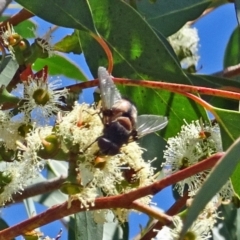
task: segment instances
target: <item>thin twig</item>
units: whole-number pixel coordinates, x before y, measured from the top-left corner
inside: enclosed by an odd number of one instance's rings
[[[20,193],[17,193],[12,195],[12,201],[7,202],[5,205],[10,205],[8,204],[20,202],[27,198],[36,196],[42,194],[46,193],[59,189],[62,183],[65,181],[66,177],[62,176],[59,177],[45,181],[34,184],[24,189],[25,190]]]

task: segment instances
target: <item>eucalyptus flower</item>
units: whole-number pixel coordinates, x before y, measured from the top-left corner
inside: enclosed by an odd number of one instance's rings
[[[30,115],[31,119],[39,123],[47,123],[50,117],[55,116],[60,110],[60,106],[64,106],[64,103],[60,99],[62,97],[66,97],[68,92],[67,89],[56,90],[61,87],[61,80],[57,79],[49,82],[43,77],[38,78],[38,77],[31,78],[33,77],[29,76],[27,81],[24,81],[23,99],[24,103],[20,108],[21,111],[25,113],[25,117],[26,116]]]
[[[100,150],[97,143],[97,139],[102,135],[103,125],[99,114],[99,110],[86,104],[80,104],[76,103],[73,110],[64,116],[59,118],[57,126],[57,133],[62,140],[62,147],[67,151],[75,146],[76,150],[79,154],[78,167],[78,171],[81,177],[81,183],[84,189],[82,192],[73,197],[81,200],[83,205],[87,207],[87,203],[92,204],[97,196],[93,197],[96,192],[96,189],[101,189],[105,195],[110,196],[126,193],[141,187],[149,185],[154,181],[153,170],[149,162],[145,162],[142,157],[143,151],[136,142],[133,142],[123,146],[119,154],[111,156],[101,154]],[[129,210],[118,210],[115,213],[120,221],[125,221]],[[138,200],[144,204],[149,204],[151,200],[151,196],[147,196]]]
[[[162,164],[165,174],[170,174],[186,168],[195,164],[205,159],[218,152],[223,152],[219,126],[217,124],[213,126],[201,124],[199,121],[193,121],[192,123],[182,126],[181,130],[177,136],[168,139],[167,144],[167,148],[164,152],[164,157],[166,160],[166,162]],[[206,170],[196,174],[181,181],[176,183],[175,187],[182,197],[186,185],[190,196],[194,196],[202,185],[206,178],[210,172],[210,170]],[[230,179],[223,187],[218,194],[222,197],[224,201],[231,199],[234,193],[231,184]]]
[[[200,58],[198,54],[199,42],[199,38],[198,33],[196,28],[191,27],[187,24],[186,24],[177,32],[169,37],[168,39],[174,50],[180,61],[183,68],[187,68],[192,66],[196,66],[198,63],[199,58]]]
[[[212,219],[197,219],[188,230],[184,235],[184,239],[193,240],[204,240],[209,239],[211,238],[211,234],[210,230],[212,229],[209,227],[213,225]],[[172,228],[165,226],[159,231],[157,235],[154,239],[157,240],[179,240],[180,234],[182,230],[183,226],[183,222],[179,216],[174,216],[173,219],[173,228]]]

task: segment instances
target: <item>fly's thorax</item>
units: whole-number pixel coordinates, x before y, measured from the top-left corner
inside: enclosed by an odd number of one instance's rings
[[[116,118],[121,117],[125,117],[129,118],[131,122],[133,127],[135,127],[136,123],[137,115],[137,110],[135,106],[130,101],[125,99],[121,99],[114,104],[112,108],[112,115],[113,113],[112,120],[118,119]]]

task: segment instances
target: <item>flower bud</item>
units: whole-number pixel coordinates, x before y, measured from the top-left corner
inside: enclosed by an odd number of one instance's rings
[[[15,152],[14,150],[6,149],[7,148],[3,145],[1,145],[0,148],[0,152],[1,160],[5,161],[6,162],[10,162],[14,161],[15,156]]]
[[[59,151],[60,143],[60,142],[57,136],[53,134],[52,134],[43,139],[42,138],[43,149],[41,149],[38,153],[39,156],[45,159],[54,157],[58,152]]]
[[[94,167],[96,168],[103,169],[106,163],[106,158],[100,157],[99,156],[95,158],[94,163]]]
[[[6,172],[0,172],[0,186],[3,187],[10,183],[12,180],[12,175],[10,173]]]
[[[74,183],[69,181],[65,181],[62,185],[60,189],[62,192],[68,195],[73,195],[79,193],[83,190],[83,186],[78,183]]]
[[[23,137],[26,137],[27,133],[29,133],[33,128],[31,124],[22,124],[18,129],[18,134]]]

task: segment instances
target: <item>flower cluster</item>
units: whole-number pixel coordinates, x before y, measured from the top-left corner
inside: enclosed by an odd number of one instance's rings
[[[15,53],[14,46],[15,46],[21,42],[22,38],[19,34],[17,34],[12,26],[8,23],[7,25],[7,29],[2,29],[1,37],[5,46],[7,47],[13,59],[15,59],[15,56],[14,51]]]
[[[11,201],[14,193],[20,192],[29,184],[28,180],[36,178],[41,170],[43,169],[44,165],[40,158],[39,158],[37,154],[39,150],[43,147],[42,139],[51,133],[51,127],[43,127],[41,128],[36,128],[26,135],[24,141],[17,140],[16,142],[17,146],[12,157],[11,162],[1,162],[1,170],[6,174],[11,177],[7,184],[3,188],[0,195],[0,206],[4,205],[7,201]]]
[[[220,218],[217,212],[218,206],[219,208],[220,203],[218,198],[214,197],[207,205],[194,222],[185,234],[183,238],[184,239],[204,240],[211,239],[212,235],[211,234],[211,229],[215,226],[213,225],[217,222],[217,218]],[[174,216],[173,219],[172,224],[173,222],[173,227],[164,226],[158,233],[155,239],[156,240],[177,240],[181,237],[180,236],[183,226],[183,219],[182,219],[178,216]]]
[[[62,137],[62,148],[67,151],[77,145],[77,152],[79,152],[78,167],[78,172],[80,173],[81,183],[83,187],[82,192],[72,197],[80,199],[83,206],[87,207],[89,202],[92,205],[98,193],[97,189],[100,189],[108,196],[120,194],[128,192],[140,187],[146,186],[153,182],[153,170],[150,165],[143,160],[142,156],[143,150],[134,142],[130,143],[122,147],[121,153],[111,156],[102,155],[99,150],[96,140],[102,133],[103,125],[99,116],[99,110],[86,104],[76,104],[73,110],[59,119],[57,127],[58,131],[58,135]],[[121,222],[126,220],[126,212],[120,209],[117,214]],[[143,203],[149,204],[150,200],[150,197],[146,197],[139,200]]]
[[[193,66],[195,67],[198,63],[199,58],[200,58],[198,54],[199,40],[198,34],[196,28],[192,28],[187,24],[186,24],[177,32],[168,38],[168,39],[174,50],[180,61],[183,68],[188,68]]]
[[[26,39],[22,37],[22,36],[15,32],[14,28],[8,22],[7,24],[7,28],[3,28],[2,27],[0,36],[4,45],[8,50],[14,60],[15,60],[21,65],[26,65],[30,63],[34,63],[38,58],[44,59],[50,57],[54,55],[54,49],[52,45],[51,47],[50,41],[50,37],[51,31],[44,37],[46,38],[36,38],[34,42],[31,45],[30,42]]]
[[[199,220],[195,221],[185,234],[183,239],[187,239],[202,240],[211,239],[211,233],[210,231],[213,226],[214,225],[210,222],[212,221],[197,219]],[[173,217],[173,222],[174,228],[169,228],[171,227],[164,226],[162,230],[159,231],[155,239],[156,240],[178,240],[180,236],[181,231],[183,227],[183,222],[180,217],[176,216]]]
[[[170,174],[188,167],[193,165],[197,163],[218,152],[223,152],[222,147],[220,131],[219,127],[217,124],[213,126],[205,125],[201,124],[198,120],[189,124],[184,125],[181,130],[176,137],[168,138],[167,144],[167,148],[164,152],[164,158],[167,160],[162,165],[166,174]],[[211,170],[206,170],[181,181],[177,183],[175,187],[181,196],[182,196],[186,185],[190,196],[194,196],[202,185]],[[228,181],[222,188],[219,193],[220,196],[224,201],[231,200],[234,193],[230,181]]]

